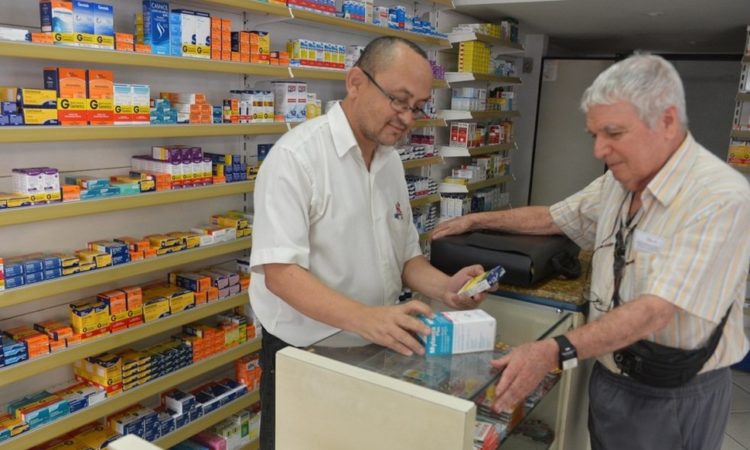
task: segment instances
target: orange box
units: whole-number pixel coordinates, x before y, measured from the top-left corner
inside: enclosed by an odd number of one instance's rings
[[[134,261],[138,261],[143,259],[144,258],[143,253],[142,251],[136,251],[130,250],[132,251],[129,251],[131,262]]]
[[[31,35],[31,40],[33,43],[48,44],[53,44],[54,42],[53,33],[44,33],[32,32]]]
[[[241,57],[239,52],[232,51],[231,53],[231,57],[230,58],[232,62],[241,62]]]
[[[152,53],[151,45],[145,44],[135,44],[134,47],[134,51],[137,53]]]
[[[80,200],[80,191],[81,189],[79,185],[66,185],[61,185],[63,201],[69,201]]]
[[[131,311],[141,309],[143,304],[142,299],[142,290],[140,286],[132,286],[126,287],[120,289],[126,294],[127,304],[127,310]]]
[[[45,320],[34,324],[34,328],[38,331],[46,334],[53,340],[63,341],[63,346],[65,338],[73,335],[73,329],[69,324],[54,320]]]
[[[219,296],[219,289],[216,287],[212,286],[208,288],[207,293],[207,301],[209,302],[213,301],[218,300]]]
[[[144,323],[144,320],[142,315],[137,315],[126,319],[126,321],[128,328],[134,327],[140,325]]]
[[[157,249],[153,248],[147,248],[149,249],[144,249],[143,252],[144,258],[149,258],[157,256]]]
[[[122,43],[116,42],[115,45],[115,50],[120,51],[130,52],[134,52],[134,45],[131,43]]]
[[[66,347],[65,341],[64,339],[60,340],[55,340],[53,339],[49,341],[49,351],[52,352],[62,349]]]
[[[113,290],[97,294],[97,299],[105,303],[109,306],[110,315],[113,316],[123,313],[127,312],[126,292],[119,290]]]
[[[59,67],[44,67],[45,88],[56,89],[58,95],[58,118],[61,125],[88,125],[86,93],[86,71],[83,69]]]
[[[65,339],[66,347],[71,347],[82,342],[81,334],[75,334],[71,336],[66,338]]]
[[[135,42],[133,34],[127,33],[116,32],[115,35],[115,43],[129,44],[132,46]]]
[[[112,71],[104,70],[87,70],[88,116],[89,125],[114,125],[114,77]]]
[[[94,338],[109,333],[109,325],[104,327],[87,332],[79,334],[81,343]]]
[[[221,60],[230,61],[232,60],[232,53],[233,52],[229,51],[222,50],[221,55]]]
[[[58,83],[57,88],[58,94],[60,98],[86,98],[86,72],[84,69],[57,67],[59,68],[48,68],[43,69],[45,70],[45,75],[47,75],[47,71],[55,71],[57,76]]]
[[[195,301],[196,305],[204,304],[207,303],[207,291],[201,291],[199,292],[195,292]]]

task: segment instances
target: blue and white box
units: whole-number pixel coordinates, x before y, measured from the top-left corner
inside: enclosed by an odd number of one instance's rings
[[[432,333],[424,338],[425,355],[446,355],[493,350],[496,339],[496,319],[482,310],[476,309],[474,310],[438,312],[431,318],[420,315],[419,319],[430,327]]]
[[[170,23],[169,4],[166,2],[151,0],[143,0],[143,11],[144,43],[151,45],[153,54],[170,55]]]

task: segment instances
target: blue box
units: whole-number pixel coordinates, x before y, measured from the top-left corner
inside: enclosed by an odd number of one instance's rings
[[[62,275],[62,268],[58,267],[58,268],[44,270],[44,280],[49,280],[61,277]]]
[[[104,4],[100,4],[94,3],[93,5],[95,14],[94,33],[97,35],[114,37],[113,17],[114,13],[113,6]]]
[[[143,9],[144,37],[145,43],[151,45],[153,54],[170,55],[170,13],[169,4],[166,2],[151,0],[143,0]]]
[[[24,118],[22,114],[8,114],[10,115],[3,116],[1,117],[7,118],[9,127],[10,126],[20,126],[24,125]]]
[[[95,33],[95,10],[93,4],[89,2],[77,0],[73,0],[72,4],[73,6],[73,31],[78,34],[79,33],[88,34],[93,36]]]
[[[32,259],[22,260],[24,273],[28,275],[32,273],[43,272],[44,268],[44,261],[41,259],[36,258]]]
[[[19,287],[24,285],[25,284],[24,275],[17,275],[19,276],[9,277],[6,276],[5,281],[5,288],[8,289]]]
[[[18,112],[18,107],[16,102],[12,102],[4,101],[0,103],[0,114],[5,115],[13,114],[17,114]]]
[[[196,420],[198,419],[204,415],[204,411],[202,407],[198,407],[193,409],[189,412],[190,420],[191,422]]]
[[[4,266],[4,274],[6,278],[19,276],[24,274],[23,264],[20,262],[13,262],[6,259]]]
[[[43,262],[43,266],[44,270],[48,270],[52,269],[61,268],[61,258],[58,256],[46,255],[41,258]]]
[[[24,275],[24,282],[26,285],[44,281],[44,272],[42,271],[43,272],[38,272],[28,273]]]
[[[188,413],[184,414],[179,414],[174,417],[175,423],[175,428],[178,429],[187,424],[190,422],[190,415],[191,414]]]

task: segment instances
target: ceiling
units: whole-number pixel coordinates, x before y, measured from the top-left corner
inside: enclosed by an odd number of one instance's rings
[[[629,53],[638,49],[660,53],[719,54],[739,54],[743,52],[748,26],[750,22],[750,0],[526,0],[453,0],[457,9],[475,17],[480,17],[485,21],[510,16],[518,19],[524,33],[540,33],[549,36],[550,54],[561,53],[570,53],[577,56]]]

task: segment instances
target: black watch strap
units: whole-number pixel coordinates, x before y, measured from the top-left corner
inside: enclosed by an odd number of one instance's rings
[[[574,368],[578,365],[577,351],[575,347],[564,335],[560,335],[553,338],[556,342],[559,348],[559,362],[558,367],[562,370],[566,370]]]

